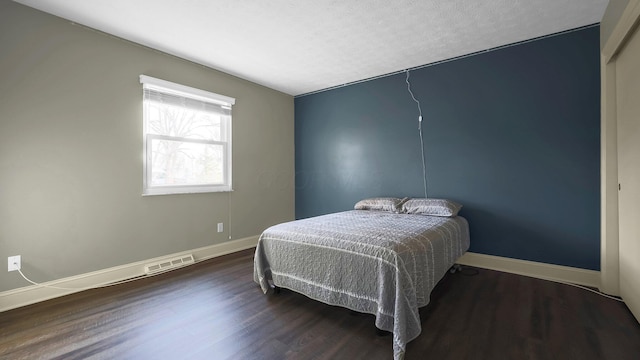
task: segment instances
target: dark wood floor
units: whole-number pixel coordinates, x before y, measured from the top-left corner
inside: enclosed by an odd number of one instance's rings
[[[264,295],[252,280],[252,251],[245,251],[198,264],[155,277],[109,288],[87,291],[6,312],[0,313],[0,359],[361,359],[392,359],[391,336],[377,337],[372,315],[353,315],[348,310],[322,304],[285,289],[278,295]],[[623,304],[574,287],[500,272],[480,269],[477,277],[449,273],[433,292],[431,304],[421,310],[423,333],[408,345],[406,359],[595,359],[640,360],[640,326]]]

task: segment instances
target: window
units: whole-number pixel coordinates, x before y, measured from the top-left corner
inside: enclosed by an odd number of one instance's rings
[[[143,195],[152,195],[207,192],[231,191],[231,133],[232,123],[231,108],[236,99],[146,76],[141,74],[140,81],[143,85],[143,115],[144,119],[143,132],[144,155],[143,184]]]

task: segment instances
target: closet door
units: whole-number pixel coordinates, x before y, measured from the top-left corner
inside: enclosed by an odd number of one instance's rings
[[[618,137],[618,178],[621,187],[618,194],[619,204],[619,253],[620,291],[622,298],[640,322],[640,35],[637,28],[617,56],[616,62],[616,98]]]

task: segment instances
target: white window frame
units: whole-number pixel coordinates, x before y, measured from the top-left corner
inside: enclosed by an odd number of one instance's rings
[[[143,111],[143,196],[152,195],[185,194],[193,193],[226,192],[233,191],[232,186],[232,115],[229,116],[229,120],[220,130],[225,133],[227,141],[202,140],[154,134],[149,134],[147,128],[148,119],[144,109]],[[188,185],[151,185],[152,165],[151,160],[153,139],[176,141],[223,146],[224,159],[223,170],[223,184]],[[151,89],[156,91],[180,96],[218,105],[230,109],[235,103],[235,99],[226,96],[144,75],[140,75],[140,83],[143,84],[143,89]]]

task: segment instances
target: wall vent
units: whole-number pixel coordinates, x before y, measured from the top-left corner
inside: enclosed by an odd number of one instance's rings
[[[173,269],[195,263],[194,258],[192,254],[189,254],[178,257],[165,260],[158,262],[145,265],[145,273],[148,275],[157,273]]]

